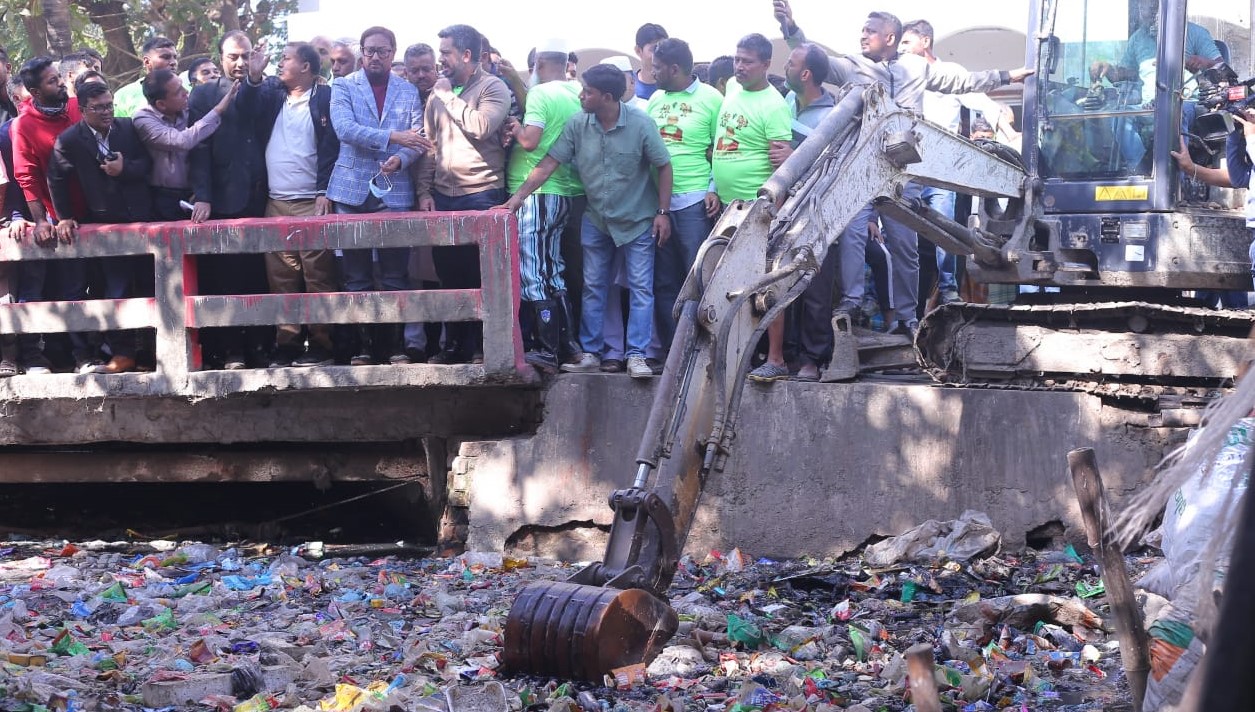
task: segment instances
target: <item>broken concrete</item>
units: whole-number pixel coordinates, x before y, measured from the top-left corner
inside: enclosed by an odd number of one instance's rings
[[[1115,503],[1148,479],[1178,430],[1129,424],[1147,419],[1106,405],[1097,397],[1077,393],[954,389],[913,382],[862,382],[851,384],[781,382],[769,387],[752,386],[745,393],[735,450],[724,472],[710,479],[688,542],[690,552],[737,546],[757,556],[837,555],[862,545],[869,537],[894,535],[927,519],[950,520],[971,509],[989,513],[1006,546],[1023,547],[1028,532],[1055,520],[1078,532],[1081,522],[1066,469],[1066,452],[1077,447],[1094,447]],[[601,531],[612,520],[605,500],[612,489],[629,484],[635,472],[635,453],[651,402],[653,384],[605,374],[556,378],[546,393],[544,420],[534,435],[501,441],[463,443],[449,486],[469,499],[469,548],[501,551],[509,541],[522,551],[548,551],[572,558],[600,558]],[[588,523],[580,537],[539,537],[535,533],[569,530],[572,523]]]

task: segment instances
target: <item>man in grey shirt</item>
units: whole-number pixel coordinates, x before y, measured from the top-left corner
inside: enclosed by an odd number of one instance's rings
[[[898,53],[898,45],[902,35],[902,23],[896,16],[885,12],[871,12],[862,27],[860,43],[861,54],[830,56],[827,83],[838,86],[851,85],[858,87],[879,83],[887,88],[891,97],[903,108],[922,114],[924,92],[961,93],[989,91],[1011,82],[1021,82],[1034,71],[1026,68],[1007,71],[968,72],[958,65],[948,64],[933,65],[921,56]],[[891,255],[893,275],[893,300],[896,324],[892,329],[897,333],[913,336],[918,324],[915,314],[918,297],[919,258],[916,233],[898,222],[884,218],[883,236]],[[863,268],[868,226],[873,210],[868,204],[843,232],[839,243],[841,300],[837,310],[852,313],[858,308],[864,289]],[[773,10],[789,47],[796,47],[806,41],[803,32],[794,20],[788,0],[773,0]],[[918,198],[921,188],[916,185],[908,185],[904,199]]]
[[[582,353],[576,362],[563,364],[561,370],[569,372],[597,372],[600,368],[605,304],[611,281],[615,253],[623,251],[629,280],[630,308],[627,330],[627,369],[632,378],[647,378],[653,375],[644,355],[651,337],[653,314],[653,271],[655,244],[664,244],[671,236],[670,205],[672,190],[671,158],[653,120],[645,113],[620,101],[627,85],[623,72],[604,63],[585,71],[580,99],[583,112],[570,118],[556,142],[504,207],[514,212],[562,164],[572,165],[585,187],[588,204],[581,227],[584,284],[580,332]],[[657,181],[653,179],[651,168],[657,170]]]

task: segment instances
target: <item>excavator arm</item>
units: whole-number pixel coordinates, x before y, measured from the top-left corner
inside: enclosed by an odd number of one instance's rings
[[[506,621],[504,663],[508,670],[599,681],[614,668],[652,660],[678,628],[678,618],[662,596],[670,585],[707,477],[722,471],[734,445],[738,410],[753,350],[771,321],[804,291],[825,257],[863,205],[874,201],[882,212],[902,219],[947,249],[993,267],[1006,263],[1005,247],[1028,228],[1030,210],[1003,211],[1021,218],[1003,222],[1011,234],[996,235],[970,228],[903,199],[905,184],[914,181],[994,199],[1021,201],[1030,193],[1023,169],[892,104],[882,86],[848,90],[815,131],[774,174],[753,202],[735,202],[727,208],[703,245],[675,305],[677,329],[637,454],[634,482],[609,496],[614,517],[603,561],[590,565],[565,582],[532,583],[519,594]]]

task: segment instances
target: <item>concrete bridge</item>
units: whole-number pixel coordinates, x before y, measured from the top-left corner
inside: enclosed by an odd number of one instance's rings
[[[18,376],[0,381],[0,486],[29,482],[308,482],[323,489],[348,481],[413,481],[423,490],[414,512],[432,539],[450,547],[507,548],[585,558],[596,556],[609,515],[604,496],[632,479],[634,452],[652,400],[652,384],[617,375],[562,375],[545,383],[523,362],[518,320],[518,258],[514,217],[497,213],[420,213],[84,227],[77,242],[51,250],[10,240],[0,241],[0,260],[145,256],[154,273],[155,298],[0,305],[0,330],[27,334],[148,328],[156,331],[157,367],[151,374]],[[725,472],[711,479],[690,543],[693,549],[738,546],[757,555],[834,554],[930,518],[949,519],[970,508],[987,511],[1013,545],[1079,524],[1065,472],[1065,453],[1073,447],[1094,446],[1116,500],[1144,480],[1179,432],[1154,414],[1124,411],[1094,396],[1072,393],[945,389],[916,381],[866,381],[853,384],[782,383],[748,388],[735,451]],[[484,322],[484,364],[255,369],[243,371],[200,370],[199,328],[305,322],[344,324],[476,320]],[[360,248],[477,245],[483,286],[479,289],[285,295],[208,296],[197,293],[195,262],[200,255]]]

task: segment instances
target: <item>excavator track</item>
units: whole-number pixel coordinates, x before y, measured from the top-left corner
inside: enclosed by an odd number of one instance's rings
[[[1162,403],[1203,404],[1230,388],[1242,364],[1250,358],[1249,336],[1255,323],[1255,313],[1135,302],[1108,302],[1038,305],[949,304],[932,311],[923,320],[915,343],[921,366],[938,382],[952,386],[1025,390],[1062,390],[1088,393],[1136,407],[1155,408]]]

